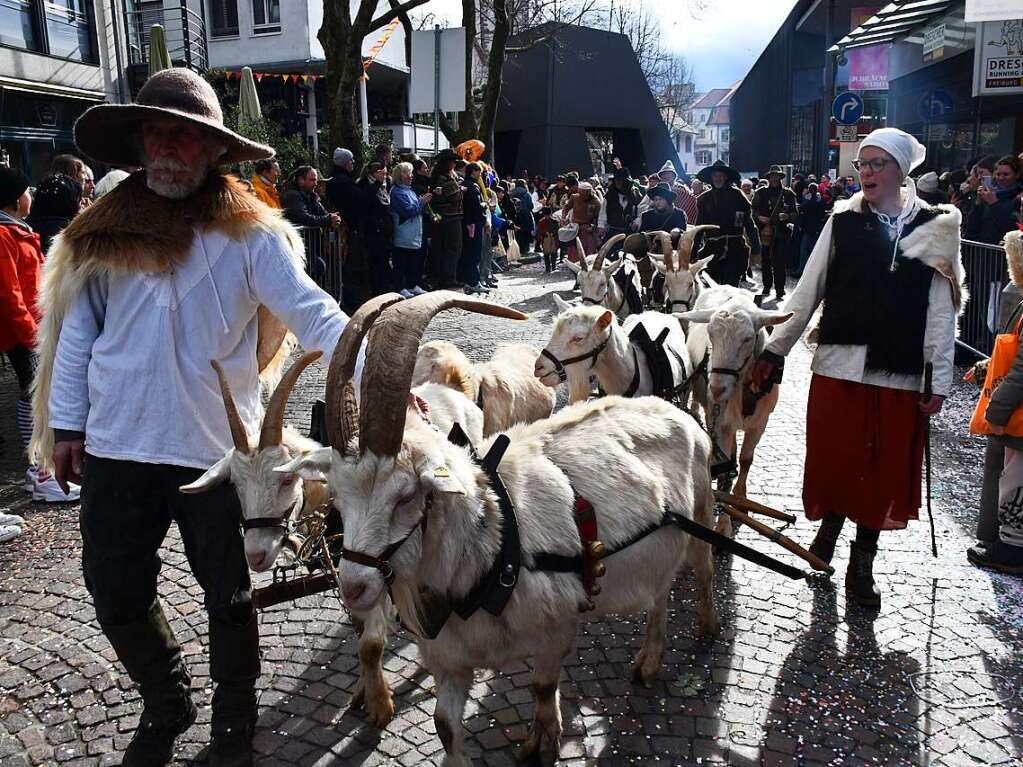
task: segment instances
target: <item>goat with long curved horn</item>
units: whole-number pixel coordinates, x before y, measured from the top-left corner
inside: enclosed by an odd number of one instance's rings
[[[386,308],[403,300],[397,293],[388,293],[371,298],[358,308],[345,327],[331,358],[325,385],[325,415],[328,444],[344,456],[350,439],[359,433],[359,411],[354,388],[354,376],[359,348],[367,333]]]
[[[242,453],[250,453],[250,447],[246,430],[239,413],[224,372],[218,361],[212,359],[210,363],[216,372],[218,379],[232,437],[235,448]]]
[[[579,258],[579,262],[584,265],[586,262],[587,255],[583,244],[581,238],[577,237],[575,241],[575,245],[577,254]]]
[[[307,367],[322,356],[322,352],[316,351],[306,354],[287,371],[276,387],[268,403],[261,428],[258,446],[260,450],[269,447],[282,444],[283,424],[286,406],[292,391],[298,379]]]
[[[670,261],[673,250],[670,234],[664,231],[649,232],[647,235],[651,240],[651,244],[650,253],[661,255],[664,259],[666,264]]]
[[[372,326],[362,387],[363,407],[360,414],[359,445],[360,455],[369,451],[379,456],[396,456],[402,444],[408,397],[418,348],[427,324],[437,313],[450,308],[458,308],[482,314],[520,320],[528,319],[528,315],[505,306],[470,298],[448,291],[437,291],[402,301],[383,310]]]
[[[679,265],[680,269],[689,267],[691,262],[691,256],[696,238],[700,232],[707,230],[717,230],[719,227],[715,225],[696,225],[686,229],[681,238],[678,245]]]
[[[620,233],[607,240],[600,248],[595,259],[593,269],[601,269],[604,261],[607,256],[618,243],[626,239],[626,234]]]

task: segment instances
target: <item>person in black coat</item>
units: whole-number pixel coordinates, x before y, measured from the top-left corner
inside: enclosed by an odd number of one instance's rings
[[[798,202],[798,223],[803,235],[800,241],[800,253],[796,277],[800,277],[824,226],[827,218],[827,204],[819,192],[818,184],[811,182],[806,187]]]
[[[462,222],[463,226],[463,245],[458,267],[458,279],[464,283],[466,293],[489,293],[488,289],[480,283],[480,263],[482,252],[486,207],[479,181],[481,166],[476,163],[468,163],[465,170]]]
[[[659,183],[647,191],[647,196],[651,198],[652,206],[641,216],[640,231],[645,232],[661,231],[670,232],[674,229],[686,230],[687,224],[686,214],[680,209],[674,208],[675,194],[666,183]]]
[[[377,295],[389,291],[394,283],[390,263],[394,224],[390,211],[390,202],[387,186],[387,170],[379,160],[368,163],[358,184],[363,196],[364,215],[362,225],[362,234],[367,256],[372,294]]]
[[[284,216],[289,222],[302,229],[310,275],[318,284],[323,285],[327,267],[325,242],[329,229],[338,225],[340,220],[338,214],[327,212],[314,190],[319,182],[318,172],[313,166],[299,166],[293,173],[291,182],[282,196],[281,201]]]
[[[45,178],[40,184],[33,199],[31,212],[26,221],[40,237],[40,245],[44,254],[48,251],[52,238],[63,230],[80,210],[83,187],[78,181],[64,174],[55,174]]]
[[[982,176],[982,182],[978,188],[974,205],[967,218],[966,231],[967,239],[994,245],[999,244],[1008,232],[1016,229],[1017,223],[1016,212],[1021,190],[1019,179],[1021,167],[1018,159],[1010,154],[998,160],[991,176]]]
[[[516,227],[515,235],[522,256],[527,256],[530,250],[535,223],[533,213],[533,199],[528,190],[524,179],[518,179],[515,183],[515,187],[511,192],[511,196],[516,202],[516,216],[514,220]]]

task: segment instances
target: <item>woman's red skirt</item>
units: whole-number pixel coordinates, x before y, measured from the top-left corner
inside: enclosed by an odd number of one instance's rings
[[[921,497],[921,473],[925,433],[925,417],[919,410],[920,393],[841,380],[815,374],[812,378],[808,402],[803,497],[804,508],[808,520],[820,520],[828,512],[838,513],[866,527],[879,530],[903,529],[910,519],[917,520]]]

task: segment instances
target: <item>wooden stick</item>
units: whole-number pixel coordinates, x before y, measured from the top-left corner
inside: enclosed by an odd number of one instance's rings
[[[726,503],[735,508],[749,512],[755,512],[793,525],[796,521],[796,516],[782,512],[747,499],[736,496],[722,491],[716,490],[715,497],[719,502]]]
[[[722,509],[734,519],[749,526],[770,540],[779,544],[787,550],[806,561],[816,570],[830,574],[834,574],[834,568],[824,562],[816,556],[776,530],[723,502]]]

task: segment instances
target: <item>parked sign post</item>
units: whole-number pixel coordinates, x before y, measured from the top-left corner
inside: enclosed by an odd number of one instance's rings
[[[459,112],[465,110],[465,28],[442,29],[436,25],[433,30],[413,32],[411,78],[409,100],[409,110],[411,114],[430,113],[434,114],[434,152],[439,148],[439,117],[441,112]]]

